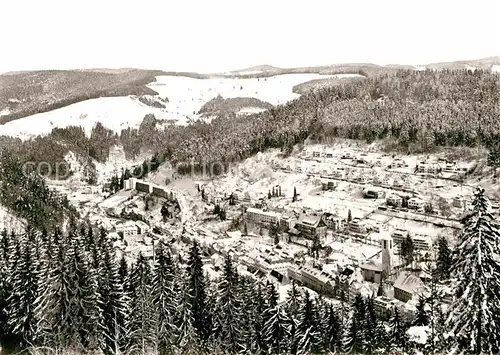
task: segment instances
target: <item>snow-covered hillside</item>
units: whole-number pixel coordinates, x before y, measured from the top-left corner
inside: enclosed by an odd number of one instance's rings
[[[300,96],[292,92],[293,86],[308,81],[321,78],[354,76],[349,74],[339,75],[297,74],[289,74],[265,78],[237,79],[232,78],[212,79],[197,79],[178,76],[157,76],[157,81],[148,85],[154,90],[158,92],[161,98],[167,97],[169,102],[164,104],[166,108],[155,108],[144,104],[132,97],[111,97],[94,99],[81,102],[48,112],[38,114],[12,121],[0,126],[0,135],[7,135],[19,137],[25,139],[31,136],[48,133],[55,127],[65,127],[71,125],[81,126],[89,133],[93,126],[98,122],[119,133],[123,128],[138,126],[146,114],[153,113],[158,119],[169,120],[175,120],[179,124],[186,124],[189,119],[198,119],[197,113],[203,104],[219,95],[225,98],[240,97],[253,97],[270,103],[274,105],[281,104]]]

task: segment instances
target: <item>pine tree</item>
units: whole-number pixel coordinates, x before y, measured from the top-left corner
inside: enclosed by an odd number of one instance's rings
[[[344,330],[343,344],[343,348],[346,353],[351,351],[358,352],[362,351],[364,344],[365,346],[366,312],[366,307],[365,302],[361,295],[357,294],[354,301],[352,306],[352,310],[349,315],[347,320],[347,324]]]
[[[131,271],[129,277],[130,299],[130,309],[128,317],[128,325],[130,348],[134,351],[138,351],[142,354],[153,347],[155,327],[155,317],[153,313],[153,298],[151,292],[152,277],[150,267],[148,262],[140,252],[137,258],[136,262]]]
[[[0,326],[2,326],[2,333],[0,337],[6,339],[6,342],[12,346],[18,346],[20,341],[23,341],[11,331],[12,327],[10,323],[10,305],[17,302],[16,301],[19,297],[23,297],[19,293],[15,292],[14,286],[15,282],[15,272],[19,267],[23,260],[21,241],[19,240],[20,236],[10,235],[4,263],[4,273],[5,277],[3,281],[3,285],[4,289],[2,291],[3,296],[0,305]]]
[[[101,328],[102,322],[99,304],[100,295],[98,289],[98,278],[96,270],[93,267],[90,256],[86,254],[82,245],[80,238],[75,237],[71,247],[72,251],[70,261],[71,270],[73,277],[70,283],[71,290],[73,297],[72,308],[72,318],[73,326],[78,327],[79,341],[84,348],[93,351],[103,348],[103,340]]]
[[[124,291],[128,291],[127,283],[129,274],[129,270],[127,261],[125,257],[125,255],[122,255],[119,260],[118,273],[120,284],[121,284]]]
[[[377,292],[377,296],[380,297],[378,296],[383,296],[387,295],[385,293],[384,283],[381,279],[381,281],[378,287]]]
[[[174,313],[173,322],[174,326],[173,330],[174,336],[173,346],[177,353],[181,353],[194,344],[199,342],[196,334],[196,330],[194,326],[194,319],[192,311],[192,301],[193,297],[189,292],[190,283],[182,279],[177,279],[180,288],[176,294],[175,303],[177,306]]]
[[[9,274],[6,261],[4,256],[0,252],[0,346],[5,343],[7,336],[8,329],[7,324],[7,299],[9,298],[10,294],[8,282]]]
[[[371,297],[366,300],[365,305],[365,327],[363,343],[363,349],[365,353],[369,354],[374,353],[379,345],[379,335],[376,333],[379,329],[378,325],[378,321],[374,305],[374,301],[372,297]]]
[[[292,202],[296,202],[297,200],[297,192],[295,187],[294,186],[293,199],[292,197]]]
[[[279,295],[274,284],[268,281],[266,285],[266,302],[267,308],[272,309],[273,309],[278,305],[279,299]]]
[[[103,241],[102,259],[98,271],[98,281],[100,296],[100,308],[104,337],[106,348],[112,350],[115,354],[121,348],[125,346],[126,301],[127,301],[125,293],[123,289],[123,284],[118,271],[118,266],[115,260],[115,256],[110,244]]]
[[[357,337],[359,326],[357,323],[357,320],[355,316],[354,311],[348,312],[348,314],[343,325],[342,344],[342,352],[347,353],[351,353],[349,352],[355,351],[354,348],[357,342]]]
[[[7,266],[9,254],[9,238],[8,231],[4,228],[1,233],[0,236],[0,257],[6,265]]]
[[[241,321],[242,317],[242,305],[237,285],[239,281],[237,272],[228,254],[225,259],[222,277],[218,285],[218,291],[217,308],[215,312],[216,319],[214,324],[218,342],[224,351],[231,353],[235,353],[239,351],[242,346],[241,342],[243,337]]]
[[[156,317],[156,337],[158,344],[157,346],[160,354],[171,352],[173,340],[170,335],[174,330],[173,320],[176,308],[172,301],[179,298],[175,291],[174,284],[175,271],[173,266],[173,262],[169,253],[161,244],[157,251],[157,255],[153,278],[152,287],[154,310]]]
[[[401,351],[405,351],[407,346],[407,342],[406,327],[400,315],[400,313],[397,307],[393,307],[389,320],[390,331],[389,331],[387,344],[392,350]]]
[[[498,259],[500,234],[498,230],[498,225],[491,213],[489,201],[484,195],[484,189],[478,188],[475,193],[472,213],[463,220],[464,227],[460,236],[454,263],[452,269],[452,276],[455,286],[455,298],[447,322],[449,330],[454,334],[456,345],[460,350],[475,353],[496,353],[500,351],[500,265]]]
[[[302,300],[300,292],[295,281],[296,280],[292,280],[291,288],[287,292],[287,297],[285,303],[285,305],[288,317],[290,320],[290,336],[289,345],[291,354],[295,354],[297,352],[298,340],[298,334],[299,310],[302,304]]]
[[[266,310],[266,302],[262,288],[261,283],[258,281],[256,285],[252,283],[248,291],[247,297],[243,301],[246,306],[247,313],[246,322],[248,322],[247,347],[247,352],[251,354],[258,354],[266,351],[268,349],[264,335],[264,314]]]
[[[254,291],[254,280],[247,277],[241,277],[238,287],[239,294],[240,292],[242,304],[245,305],[242,309],[242,348],[241,353],[255,353],[256,344],[255,342],[257,337],[254,330],[253,322],[256,316],[255,310],[256,304],[256,295]]]
[[[74,249],[68,247],[64,241],[60,241],[58,246],[55,260],[50,264],[49,268],[46,272],[47,278],[41,278],[38,287],[38,297],[35,301],[34,305],[35,309],[35,316],[38,321],[36,326],[37,330],[36,339],[39,344],[56,347],[67,348],[80,345],[80,339],[78,326],[74,321],[74,281],[75,277],[72,265]]]
[[[193,325],[196,331],[197,336],[204,341],[208,339],[209,333],[211,326],[208,316],[206,313],[206,288],[203,270],[203,263],[201,259],[201,254],[198,243],[195,240],[190,250],[187,265],[187,271],[189,282],[188,292],[191,298],[190,298],[189,302],[193,319]]]
[[[406,265],[410,265],[413,263],[414,257],[414,244],[413,240],[409,234],[408,233],[406,237],[401,243],[400,249],[401,249],[400,253],[404,260]]]
[[[291,316],[292,315],[294,318],[297,316],[301,301],[300,293],[297,287],[295,280],[292,280],[291,287],[287,292],[287,297],[285,302],[287,310]]]
[[[213,214],[219,216],[221,211],[221,208],[217,203],[214,208]]]
[[[451,251],[448,245],[447,238],[441,237],[438,242],[438,255],[436,263],[436,274],[440,280],[446,280],[450,278],[450,275],[452,263],[452,258]]]
[[[416,308],[416,313],[413,325],[418,326],[427,326],[429,323],[429,317],[426,310],[426,301],[424,297],[420,295]]]
[[[303,300],[299,312],[297,332],[297,354],[319,353],[322,350],[321,343],[321,336],[319,326],[319,317],[317,308],[308,291],[304,291]]]
[[[27,238],[25,238],[21,241],[23,245],[16,249],[18,252],[16,266],[12,271],[10,283],[12,288],[8,301],[8,312],[9,316],[8,321],[12,333],[21,337],[23,345],[32,344],[36,331],[36,320],[33,305],[37,297],[38,291],[37,287],[39,278],[38,271],[38,260],[35,255],[34,247],[34,243]]]
[[[288,343],[290,335],[290,321],[284,308],[278,305],[273,308],[268,310],[269,317],[264,325],[263,332],[263,337],[270,352],[274,354],[283,354],[287,352],[289,346]]]
[[[352,220],[352,214],[350,208],[348,211],[347,221],[349,224]]]
[[[325,335],[326,341],[325,348],[334,353],[340,351],[342,346],[341,322],[336,310],[335,310],[331,304],[328,308],[327,319],[327,327],[325,331]]]

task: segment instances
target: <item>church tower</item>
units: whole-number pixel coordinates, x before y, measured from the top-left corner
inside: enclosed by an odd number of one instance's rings
[[[382,236],[380,240],[382,251],[382,264],[385,272],[389,273],[391,272],[393,263],[394,256],[393,255],[393,248],[394,244],[393,239],[390,235],[389,232],[385,231]]]

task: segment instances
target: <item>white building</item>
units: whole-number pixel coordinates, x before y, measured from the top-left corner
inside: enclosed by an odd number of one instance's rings
[[[142,221],[136,221],[135,224],[137,228],[139,234],[142,235],[147,233],[151,230],[150,226],[146,223]]]
[[[136,186],[136,183],[137,179],[135,178],[129,178],[131,179],[124,180],[124,189],[127,190],[135,190]]]
[[[429,250],[431,243],[432,245],[431,237],[427,235],[423,234],[415,233],[417,234],[412,235],[406,230],[397,228],[399,229],[394,230],[392,234],[393,239],[395,244],[400,244],[406,239],[409,234],[414,244],[415,249],[420,250]]]
[[[391,194],[392,195],[387,196],[386,203],[389,205],[396,206],[398,207],[402,206],[402,199],[399,195]]]
[[[426,203],[422,200],[417,198],[410,198],[408,201],[408,208],[417,210],[421,210],[424,208],[425,204]]]
[[[420,250],[429,250],[431,243],[432,245],[431,237],[427,235],[423,234],[415,234],[412,238],[414,245],[415,249]]]
[[[248,208],[246,212],[247,220],[254,223],[259,224],[275,224],[279,222],[279,216],[280,215],[275,212],[269,211],[264,211],[259,209],[253,208]]]
[[[409,233],[407,232],[409,231],[399,228],[393,231],[392,235],[391,235],[393,239],[395,244],[399,244],[404,240],[406,239]]]
[[[133,236],[137,235],[138,231],[136,224],[134,221],[127,221],[125,222],[121,222],[115,225],[115,229],[117,233],[118,233],[122,232],[124,237]]]

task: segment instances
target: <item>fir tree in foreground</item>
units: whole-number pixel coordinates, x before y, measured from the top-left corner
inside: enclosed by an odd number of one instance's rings
[[[239,278],[235,267],[229,255],[227,255],[225,259],[221,280],[217,286],[218,290],[215,312],[214,328],[216,341],[216,345],[229,353],[238,353],[242,348],[243,333],[242,314],[242,310],[243,306],[241,300],[241,296],[238,291]]]
[[[189,296],[188,300],[192,314],[193,320],[193,326],[195,329],[198,337],[204,341],[207,341],[211,327],[208,315],[206,313],[206,288],[200,249],[198,244],[195,240],[189,252],[187,273],[188,273],[189,286],[188,290]]]
[[[173,343],[171,335],[174,330],[173,319],[176,309],[175,305],[173,301],[177,296],[174,287],[174,277],[175,271],[173,267],[172,260],[169,252],[161,244],[157,251],[157,257],[154,269],[153,282],[152,288],[154,311],[156,316],[156,329],[155,334],[158,340],[157,347],[160,354],[168,353],[172,349]]]
[[[453,265],[452,281],[456,283],[454,302],[447,320],[448,328],[454,335],[456,345],[460,351],[479,354],[484,353],[498,353],[500,349],[500,278],[499,247],[500,235],[497,224],[490,211],[490,206],[482,188],[478,188],[475,194],[472,213],[463,219],[464,228],[459,238],[455,261]]]
[[[130,349],[135,353],[143,354],[152,349],[154,345],[155,321],[153,303],[153,299],[151,290],[152,278],[150,265],[143,255],[140,253],[130,273],[130,277],[129,281],[130,287],[130,301],[128,325]]]
[[[441,237],[438,242],[438,257],[436,263],[436,268],[435,272],[437,277],[441,280],[449,279],[452,265],[452,257],[450,247],[449,249],[447,238]]]
[[[33,305],[38,295],[38,282],[39,274],[37,270],[37,259],[35,256],[34,244],[25,240],[17,242],[24,244],[16,249],[16,262],[11,276],[10,283],[12,287],[12,292],[8,300],[9,306],[9,316],[8,321],[11,328],[12,334],[20,334],[22,344],[31,344],[34,338],[36,331],[36,319]]]

